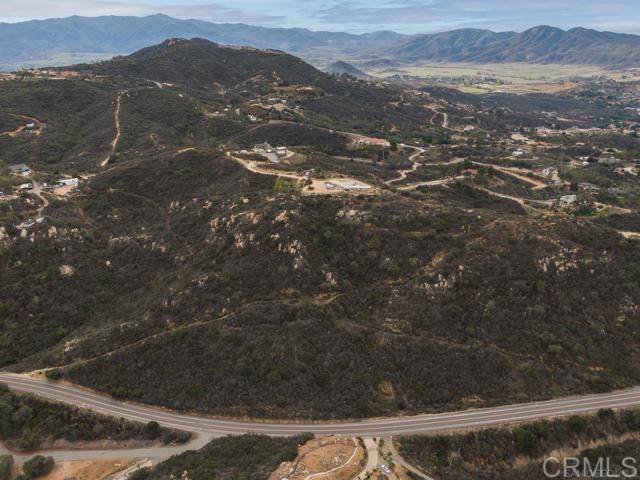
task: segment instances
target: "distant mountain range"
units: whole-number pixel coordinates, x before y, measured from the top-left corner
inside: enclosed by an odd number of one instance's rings
[[[426,62],[464,62],[487,63],[510,62],[585,64],[613,67],[626,67],[640,64],[640,36],[576,28],[568,31],[546,26],[535,27],[522,33],[510,32],[496,33],[486,30],[464,29],[441,33],[421,35],[405,35],[393,32],[380,32],[358,35],[335,32],[319,32],[303,29],[268,28],[239,24],[217,24],[196,20],[179,20],[162,14],[145,17],[129,17],[111,16],[90,18],[77,16],[61,19],[52,19],[0,25],[0,70],[10,70],[25,67],[70,63],[78,59],[85,61],[134,52],[144,47],[160,43],[168,38],[204,38],[221,44],[250,46],[263,49],[278,49],[299,56],[315,65],[325,67],[339,60],[347,60],[359,67],[368,63],[381,61]]]
[[[640,65],[640,36],[575,28],[567,31],[547,26],[537,26],[521,33],[509,32],[495,33],[487,30],[465,29],[430,35],[419,36],[391,50],[393,57],[411,61],[433,61],[491,63],[512,62],[574,64],[583,64],[613,67],[624,67]]]

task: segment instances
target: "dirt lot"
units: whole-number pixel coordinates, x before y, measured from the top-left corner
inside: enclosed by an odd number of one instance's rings
[[[360,184],[364,183],[352,178],[342,176],[323,179],[312,179],[312,189],[303,186],[302,193],[308,195],[332,195],[348,193],[353,194],[360,194],[365,193],[370,194],[378,192],[375,188],[370,188],[366,190],[352,190],[348,191],[340,188],[331,189],[326,187],[327,182],[351,182]],[[229,154],[229,157],[239,163],[245,168],[251,172],[266,175],[274,176],[296,180],[300,182],[306,182],[308,178],[304,176],[289,172],[284,172],[270,169],[266,166],[254,161],[248,160]]]
[[[52,472],[48,475],[40,478],[43,480],[103,480],[109,476],[119,472],[134,464],[133,460],[125,461],[98,461],[94,462],[88,461],[64,462],[57,463]]]
[[[365,452],[355,439],[336,436],[330,436],[313,439],[300,447],[297,458],[292,462],[285,462],[270,476],[268,480],[310,480],[314,479],[333,480],[347,480],[352,478],[360,472],[365,460]]]
[[[70,193],[76,189],[76,187],[72,186],[62,186],[64,187],[59,187],[53,190],[54,195],[61,197],[67,196]]]

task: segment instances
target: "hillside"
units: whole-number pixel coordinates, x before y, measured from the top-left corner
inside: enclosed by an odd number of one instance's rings
[[[580,138],[585,154],[567,134],[546,138],[539,161],[560,167],[567,184],[539,184],[533,171],[521,172],[528,163],[511,158],[513,132],[534,136],[538,126],[571,125],[568,115],[579,117],[581,126],[595,128],[618,122],[627,129],[632,113],[613,104],[574,96],[478,97],[442,88],[418,90],[325,74],[287,53],[226,47],[201,39],[169,41],[111,61],[62,69],[72,78],[31,77],[0,82],[0,99],[6,131],[0,138],[0,159],[11,167],[26,161],[36,172],[33,181],[54,183],[63,176],[79,178],[79,188],[62,194],[43,190],[3,196],[0,205],[0,367],[17,372],[52,367],[66,380],[123,398],[179,409],[222,415],[282,418],[349,418],[466,408],[618,388],[640,383],[639,304],[640,255],[636,242],[623,236],[602,217],[637,208],[637,178],[623,177],[597,162],[569,171],[564,162],[569,155],[603,155],[613,144],[622,158],[637,158],[640,140],[621,134]],[[618,176],[623,190],[619,200],[584,195],[575,209],[561,209],[552,201],[586,180],[612,183]],[[287,147],[286,157],[270,162],[255,145],[267,141]],[[366,188],[355,192],[339,191],[332,182],[364,182]],[[23,182],[0,164],[2,186]],[[15,134],[14,127],[34,116],[39,123]],[[596,211],[595,200],[608,206]]]
[[[510,32],[496,33],[485,30],[465,29],[430,35],[425,35],[406,43],[391,51],[392,58],[410,61],[491,63],[514,62],[598,65],[612,67],[630,67],[640,62],[640,36],[628,35],[577,28],[566,31],[548,26],[538,26],[520,33]]]
[[[340,75],[345,74],[360,78],[368,78],[369,76],[364,72],[353,65],[343,61],[338,61],[331,64],[325,68],[326,72]]]
[[[508,62],[579,64],[619,67],[635,66],[640,58],[640,36],[575,28],[567,31],[545,26],[534,27],[522,33],[508,32],[495,33],[487,30],[465,29],[433,34],[409,35],[385,31],[358,35],[338,32],[326,32],[295,28],[269,28],[238,24],[218,24],[196,20],[179,20],[161,14],[145,17],[74,17],[33,21],[10,24],[0,24],[0,70],[14,70],[22,67],[58,65],[80,60],[99,60],[116,55],[129,54],[143,48],[161,43],[168,38],[202,38],[221,44],[281,50],[297,55],[314,64],[326,66],[336,61],[357,61],[362,64],[378,65],[382,62],[400,61],[459,62],[491,63]]]
[[[95,65],[78,66],[78,70],[91,72],[100,75],[118,76],[130,78],[150,78],[157,82],[176,83],[199,90],[210,89],[222,90],[232,87],[237,90],[262,91],[266,94],[273,85],[308,84],[327,89],[335,89],[335,85],[327,76],[296,57],[279,52],[259,50],[250,48],[234,48],[224,47],[204,39],[168,39],[160,45],[146,48],[126,57],[121,57]]]
[[[619,471],[621,476],[635,477],[634,469],[627,469],[623,459],[635,457],[640,450],[637,435],[640,428],[640,410],[623,410],[618,412],[608,409],[601,409],[595,416],[573,416],[566,419],[529,423],[511,427],[495,428],[458,433],[429,436],[412,436],[400,437],[395,441],[404,458],[430,475],[453,480],[465,480],[471,478],[479,480],[542,480],[558,473],[561,478],[563,472],[552,460],[544,467],[545,458],[553,457],[562,459],[579,458],[595,466],[598,458],[607,458],[609,471]]]
[[[318,32],[305,29],[268,28],[239,24],[217,24],[196,20],[179,20],[162,14],[145,17],[128,17],[108,16],[91,18],[77,16],[61,19],[37,20],[12,24],[0,24],[0,70],[10,70],[22,65],[33,65],[42,66],[53,63],[59,65],[72,53],[84,54],[96,59],[105,54],[129,54],[146,47],[158,44],[169,38],[203,38],[221,44],[248,46],[263,49],[278,49],[309,58],[317,54],[321,57],[337,52],[354,51],[366,52],[410,37],[390,32],[356,35],[344,33]]]

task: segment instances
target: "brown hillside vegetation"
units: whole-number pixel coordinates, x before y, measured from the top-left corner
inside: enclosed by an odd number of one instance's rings
[[[447,90],[417,91],[324,74],[295,58],[281,53],[223,47],[199,40],[172,41],[111,62],[76,67],[78,80],[33,80],[0,82],[0,107],[12,113],[40,118],[47,126],[39,137],[0,139],[0,159],[11,165],[28,161],[43,182],[73,176],[81,178],[79,188],[63,199],[41,193],[49,202],[39,223],[25,223],[39,212],[26,195],[0,204],[0,367],[18,372],[54,366],[67,380],[126,399],[216,415],[337,419],[466,408],[618,388],[640,383],[640,249],[615,230],[633,231],[635,215],[609,216],[617,200],[598,196],[602,209],[571,180],[539,191],[493,168],[492,164],[524,168],[496,138],[513,129],[553,122],[534,105],[520,113],[493,100],[490,109]],[[373,187],[361,194],[303,195],[304,184],[253,173],[232,159],[235,151],[265,141],[301,147],[298,165],[284,160],[272,167],[307,175],[318,183],[341,174],[365,181]],[[287,112],[266,109],[263,117],[250,119],[244,110],[255,102],[272,105],[270,98],[310,85],[318,95],[288,98]],[[418,150],[417,179],[435,180],[438,185],[404,191],[383,182],[396,177]],[[430,125],[430,105],[437,103],[453,122],[472,115],[475,127],[455,144],[450,126]],[[595,163],[561,174],[567,179],[609,181],[619,175]],[[557,108],[581,108],[587,125],[604,123],[599,105],[574,97]],[[344,132],[389,139],[389,146],[345,145]],[[577,191],[581,201],[574,210],[556,207],[551,198],[564,191]],[[637,180],[628,176],[619,205],[636,209]],[[618,144],[621,156],[632,158],[640,151],[640,142],[631,137]],[[447,163],[461,156],[484,164],[480,169],[467,162],[430,171],[433,163]],[[108,165],[98,165],[109,154],[115,135],[114,115],[119,117],[121,134]],[[545,162],[565,154],[539,153]],[[611,106],[623,119],[631,113]],[[4,184],[13,181],[0,169]],[[540,109],[551,108],[545,96]],[[416,151],[401,144],[424,146]],[[452,179],[466,170],[464,180]]]

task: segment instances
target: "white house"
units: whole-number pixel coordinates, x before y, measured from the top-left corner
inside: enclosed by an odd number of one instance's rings
[[[579,184],[579,188],[583,190],[595,193],[599,192],[602,189],[599,186],[588,182],[583,182]]]
[[[68,186],[77,187],[79,184],[79,179],[77,178],[72,178],[68,179],[62,179],[58,181],[58,186],[64,187]]]
[[[562,206],[570,206],[577,202],[577,195],[573,194],[562,196],[559,199],[559,204]]]

